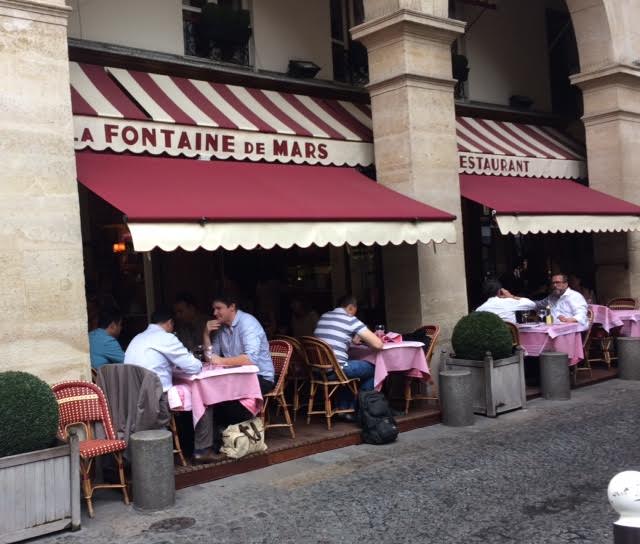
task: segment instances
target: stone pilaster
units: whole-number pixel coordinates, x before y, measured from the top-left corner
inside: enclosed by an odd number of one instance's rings
[[[362,42],[368,48],[375,153],[378,181],[392,189],[456,215],[458,243],[389,247],[383,248],[383,258],[388,326],[394,330],[407,330],[419,324],[436,323],[442,325],[444,342],[448,339],[453,325],[467,310],[465,270],[462,237],[454,104],[450,46],[454,39],[463,32],[464,23],[446,18],[446,2],[431,0],[365,0],[366,22],[352,29],[353,38]]]
[[[603,67],[576,75],[571,80],[583,90],[584,112],[583,121],[585,126],[590,186],[596,189],[640,205],[640,95],[640,70],[637,66],[617,64]],[[597,270],[597,288],[601,301],[617,296],[640,296],[640,233],[618,234],[595,234],[594,239]]]
[[[50,382],[72,378],[89,378],[89,371],[83,267],[77,185],[76,181],[69,85],[69,63],[67,55],[67,18],[69,10],[64,0],[0,0],[0,110],[2,114],[2,137],[0,141],[0,212],[2,219],[0,230],[0,261],[4,264],[0,301],[1,324],[0,329],[0,370],[22,370],[34,373]]]

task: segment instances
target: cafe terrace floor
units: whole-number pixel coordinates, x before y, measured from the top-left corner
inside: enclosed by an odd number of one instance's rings
[[[273,428],[268,430],[266,436],[268,447],[266,452],[249,456],[238,460],[225,459],[210,464],[181,466],[176,465],[176,488],[183,488],[223,478],[318,453],[361,443],[360,430],[356,425],[335,421],[331,430],[327,430],[324,418],[316,415],[308,425],[305,415],[300,414],[295,425],[296,438],[292,440],[287,428]],[[401,432],[436,424],[442,420],[437,402],[431,401],[414,402],[408,415],[396,418]],[[592,378],[585,373],[580,373],[576,387],[582,387],[617,377],[617,369],[594,366]],[[540,387],[526,387],[527,400],[541,396]]]

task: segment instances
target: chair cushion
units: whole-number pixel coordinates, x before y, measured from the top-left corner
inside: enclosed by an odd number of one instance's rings
[[[91,458],[106,454],[126,450],[126,442],[123,440],[95,439],[87,440],[80,442],[80,456],[83,458]]]

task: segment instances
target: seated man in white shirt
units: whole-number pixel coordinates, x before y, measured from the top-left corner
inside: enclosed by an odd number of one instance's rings
[[[163,391],[162,403],[168,407],[167,392],[172,386],[172,373],[175,368],[179,368],[181,372],[188,374],[198,374],[202,369],[202,363],[192,355],[174,334],[174,321],[170,310],[166,308],[159,308],[151,315],[151,321],[146,330],[134,337],[130,343],[124,355],[124,363],[143,367],[157,374],[162,385]],[[196,426],[194,444],[195,448],[193,458],[194,462],[210,462],[214,460],[214,455],[211,449],[213,442],[213,412],[209,406]]]
[[[504,289],[499,281],[494,279],[487,279],[483,286],[483,293],[488,299],[475,310],[477,311],[484,311],[494,313],[504,320],[512,323],[516,323],[516,319],[515,312],[531,310],[536,308],[536,303],[528,298],[512,295],[508,290]]]
[[[549,296],[544,299],[536,301],[536,307],[541,308],[550,307],[554,323],[560,322],[565,323],[580,323],[581,329],[586,330],[589,326],[587,313],[588,305],[583,295],[569,288],[568,283],[568,278],[566,274],[554,274],[551,279],[551,291]]]

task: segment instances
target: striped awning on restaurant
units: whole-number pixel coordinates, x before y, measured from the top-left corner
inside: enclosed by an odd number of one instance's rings
[[[127,151],[135,153],[167,154],[175,156],[226,158],[317,164],[350,165],[370,165],[373,161],[371,109],[366,104],[239,86],[124,69],[70,62],[72,104],[74,116],[76,149]]]
[[[474,174],[508,176],[547,178],[582,179],[586,177],[586,168],[585,153],[583,146],[558,130],[552,127],[467,117],[458,117],[456,127],[459,158],[459,174]]]

